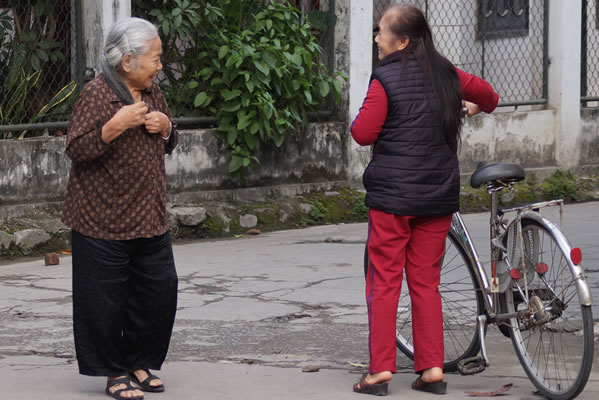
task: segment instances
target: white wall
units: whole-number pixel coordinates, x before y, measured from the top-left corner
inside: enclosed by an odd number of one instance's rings
[[[351,0],[350,10],[349,57],[350,66],[349,71],[349,121],[352,121],[358,113],[368,89],[369,79],[372,71],[372,52],[373,28],[372,23],[373,5],[373,1],[355,0]],[[350,147],[349,165],[350,169],[350,176],[354,179],[359,179],[363,171],[363,167],[358,151],[359,145],[352,140]]]
[[[558,133],[556,143],[556,160],[559,167],[566,168],[572,168],[578,166],[580,161],[581,129],[580,106],[581,34],[582,5],[580,0],[569,0],[568,2],[562,1],[549,1],[549,22],[549,56],[550,60],[549,75],[549,106],[557,111],[558,123]]]
[[[86,67],[95,69],[96,74],[99,73],[98,66],[98,58],[104,43],[104,39],[111,25],[120,19],[130,17],[131,15],[131,0],[82,0],[82,12],[85,54],[85,63]]]

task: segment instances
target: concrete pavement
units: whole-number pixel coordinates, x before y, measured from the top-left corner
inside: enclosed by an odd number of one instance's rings
[[[169,355],[160,374],[168,388],[164,394],[146,394],[147,399],[259,399],[270,398],[293,399],[332,399],[365,398],[350,391],[367,364],[367,323],[363,292],[362,258],[366,229],[366,224],[347,224],[271,233],[255,236],[175,245],[175,257],[180,278],[179,307]],[[70,257],[61,257],[60,266],[45,267],[41,259],[0,265],[0,399],[24,398],[55,399],[107,398],[103,393],[104,379],[78,376],[72,341],[70,282]],[[508,383],[515,384],[506,395],[517,400],[538,398],[518,362],[510,341],[491,328],[487,337],[491,366],[482,374],[466,377],[448,373],[449,392],[445,399],[466,399],[466,391],[492,391]],[[583,250],[583,264],[592,284],[595,320],[599,317],[599,239],[596,228],[599,218],[599,202],[565,207],[564,230],[572,243]],[[390,396],[419,399],[433,396],[409,390],[409,384],[414,378],[411,361],[398,353],[399,372],[390,384]],[[488,259],[488,214],[471,214],[464,217],[483,259]],[[590,381],[579,399],[596,399],[599,395],[599,365],[597,348]],[[321,370],[311,373],[302,373],[303,366],[317,366]],[[560,219],[554,211],[547,212],[556,223]]]

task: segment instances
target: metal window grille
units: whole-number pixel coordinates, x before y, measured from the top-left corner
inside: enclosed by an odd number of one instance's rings
[[[596,103],[599,99],[599,25],[598,0],[582,0],[582,20],[581,73],[581,100],[584,106],[590,106],[590,102]]]
[[[386,8],[395,2],[417,6],[424,12],[431,27],[437,49],[458,67],[470,73],[477,75],[491,83],[500,96],[500,106],[513,106],[539,104],[545,104],[547,97],[547,83],[548,47],[547,36],[548,0],[506,0],[500,1],[478,0],[374,0],[374,26],[376,27]],[[377,65],[377,60],[373,60],[373,67]]]
[[[84,82],[84,59],[81,6],[81,0],[22,0],[17,7],[9,0],[0,0],[0,89],[6,82],[7,72],[10,66],[9,59],[15,46],[22,46],[29,35],[31,39],[26,61],[13,65],[13,69],[22,65],[27,75],[37,70],[41,72],[34,88],[25,94],[21,103],[22,110],[17,117],[1,118],[7,115],[5,105],[6,99],[0,98],[0,138],[12,138],[26,135],[31,136],[63,134],[68,126],[68,121],[77,92],[73,93],[67,101],[61,102],[60,107],[55,107],[42,118],[35,118],[41,108],[53,99],[54,95],[71,82],[78,82],[77,91]],[[306,16],[313,11],[320,12],[319,18],[320,26],[314,29],[322,46],[321,60],[332,73],[334,66],[334,52],[335,0],[290,0]],[[196,111],[189,109],[181,112],[175,118],[179,124],[197,126],[215,123],[214,117],[187,118],[191,115],[197,115]],[[333,103],[332,98],[325,110],[309,114],[310,119],[328,118],[332,115]],[[30,26],[35,38],[26,32],[24,37],[21,36],[26,26]],[[47,55],[49,49],[53,51],[54,55]],[[135,10],[135,0],[131,2]],[[47,43],[40,39],[48,38]],[[27,25],[22,21],[29,21]]]
[[[37,135],[64,132],[76,94],[77,86],[75,82],[83,82],[82,67],[82,46],[80,30],[80,0],[25,0],[18,2],[0,0],[0,138],[20,137],[26,133]]]

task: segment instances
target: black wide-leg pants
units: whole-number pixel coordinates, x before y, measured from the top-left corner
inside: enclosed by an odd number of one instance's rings
[[[73,270],[73,318],[76,355],[81,374],[95,376],[121,376],[138,369],[160,369],[167,353],[176,313],[178,280],[175,267],[169,232],[156,237],[127,240],[111,240],[93,239],[72,230]]]

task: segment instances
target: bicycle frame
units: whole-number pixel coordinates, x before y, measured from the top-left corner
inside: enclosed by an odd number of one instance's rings
[[[489,324],[497,324],[518,316],[518,312],[514,313],[502,313],[499,304],[499,286],[497,281],[496,266],[497,262],[503,262],[508,271],[512,269],[507,256],[507,250],[502,241],[511,225],[510,221],[504,218],[505,213],[516,212],[515,220],[518,225],[518,239],[523,253],[523,243],[521,219],[525,218],[535,220],[544,225],[554,232],[558,232],[561,239],[558,243],[563,249],[571,249],[569,245],[556,225],[538,213],[538,209],[545,207],[560,206],[560,223],[562,219],[563,208],[563,200],[554,200],[527,204],[515,207],[498,210],[497,205],[497,192],[506,187],[489,185],[488,190],[491,197],[490,242],[492,273],[490,282],[487,276],[484,264],[481,259],[465,224],[459,212],[453,214],[450,228],[458,235],[467,251],[467,255],[475,267],[475,276],[478,286],[483,292],[484,313],[477,316],[477,322],[481,344],[481,353],[485,366],[489,365],[484,339],[485,335],[485,326]],[[590,290],[586,284],[582,268],[578,265],[572,265],[573,271],[578,289],[581,304],[588,305],[592,303]],[[520,293],[523,299],[528,303],[528,294],[527,279],[524,278],[524,289],[514,280],[515,287]],[[507,290],[513,286],[509,285]]]

